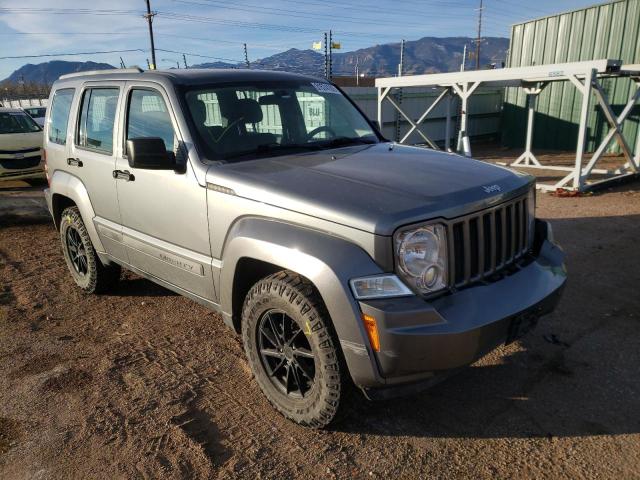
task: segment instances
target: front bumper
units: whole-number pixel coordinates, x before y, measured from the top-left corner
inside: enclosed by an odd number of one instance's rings
[[[515,340],[535,325],[539,317],[551,312],[558,302],[566,280],[563,251],[547,236],[548,226],[546,222],[536,221],[539,241],[535,258],[523,259],[518,268],[494,282],[476,285],[428,302],[418,297],[409,297],[359,302],[362,312],[376,318],[382,348],[374,355],[378,373],[370,382],[361,384],[365,390],[419,382],[427,384],[473,362],[501,344]]]
[[[16,158],[12,155],[0,154],[0,179],[22,180],[40,178],[45,178],[44,166],[44,162],[40,154],[29,154],[20,158]]]

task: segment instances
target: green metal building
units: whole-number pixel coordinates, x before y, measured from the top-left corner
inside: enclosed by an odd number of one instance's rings
[[[640,64],[640,0],[619,0],[512,25],[508,67],[515,67],[603,59],[621,60],[626,64]],[[540,95],[537,102],[533,146],[539,149],[572,150],[576,148],[581,100],[581,96],[571,82],[557,82],[546,87]],[[517,147],[524,145],[527,118],[525,94],[521,88],[507,88],[505,94],[503,117],[503,143],[508,146]],[[602,80],[603,85],[615,113],[619,114],[631,95],[633,84],[628,78]],[[590,110],[598,114],[589,116],[587,151],[593,151],[607,133],[609,127],[594,98],[590,98]],[[624,125],[624,133],[633,151],[640,126],[640,106],[636,105]],[[614,141],[609,151],[617,152],[617,145]]]

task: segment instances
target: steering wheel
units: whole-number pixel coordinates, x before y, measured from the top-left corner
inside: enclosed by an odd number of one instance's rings
[[[322,132],[326,132],[330,134],[332,138],[333,137],[337,137],[337,135],[333,129],[330,127],[325,125],[316,128],[307,134],[306,142],[310,140],[318,134]]]

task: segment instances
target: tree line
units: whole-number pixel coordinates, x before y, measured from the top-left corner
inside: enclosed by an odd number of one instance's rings
[[[48,98],[52,85],[26,81],[23,82],[5,81],[0,84],[0,99],[11,100],[42,98]]]

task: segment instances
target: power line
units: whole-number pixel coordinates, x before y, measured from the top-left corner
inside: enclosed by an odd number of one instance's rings
[[[0,13],[34,14],[74,15],[140,15],[144,13],[142,10],[94,9],[80,9],[76,8],[74,9],[52,8],[12,8],[0,7]]]
[[[272,7],[262,7],[257,5],[247,4],[231,4],[217,0],[208,0],[205,2],[189,0],[172,0],[172,2],[192,5],[209,6],[221,9],[226,9],[254,13],[259,12],[273,15],[300,18],[308,18],[312,19],[325,18],[335,20],[335,14],[326,14],[314,12],[310,13],[304,12],[298,10],[284,9]],[[367,19],[361,16],[356,17],[350,16],[340,15],[340,21],[345,23],[365,25],[372,25],[387,26],[389,22],[382,20]],[[424,24],[403,22],[403,26],[408,27],[424,28]]]
[[[35,58],[46,57],[71,56],[88,55],[105,54],[116,53],[139,52],[144,52],[144,49],[125,49],[123,50],[116,50],[98,51],[82,52],[64,53],[46,54],[32,55],[10,56],[6,56],[0,57],[0,60],[11,59]]]
[[[169,12],[157,11],[158,17],[182,21],[223,25],[228,25],[246,28],[252,28],[264,30],[314,34],[318,31],[313,28],[297,26],[289,26],[265,23],[249,22],[234,20],[221,20],[216,18],[184,14],[180,14],[173,12]],[[344,36],[367,38],[374,38],[379,39],[385,37],[392,37],[392,35],[380,34],[375,35],[364,33],[348,31],[335,31],[334,33]]]
[[[169,53],[184,54],[191,56],[203,58],[219,60],[221,61],[241,63],[244,60],[227,58],[212,56],[199,54],[166,49],[156,48],[157,51],[165,52]]]

